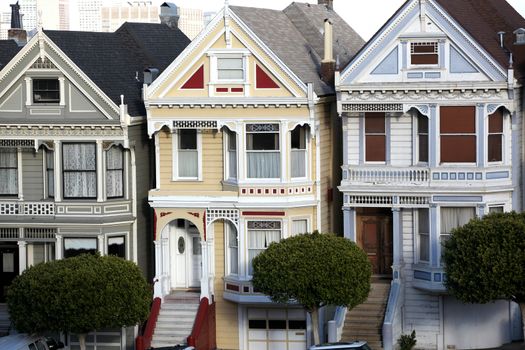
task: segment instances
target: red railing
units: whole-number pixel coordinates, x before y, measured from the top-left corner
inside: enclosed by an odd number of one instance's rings
[[[205,297],[201,299],[191,334],[187,339],[188,345],[192,346],[199,350],[212,350],[216,349],[215,303],[210,305],[208,298]]]
[[[161,299],[157,297],[153,301],[149,317],[144,328],[144,332],[136,338],[136,350],[148,350],[151,346],[151,342],[153,334],[157,321],[160,310],[161,303]]]

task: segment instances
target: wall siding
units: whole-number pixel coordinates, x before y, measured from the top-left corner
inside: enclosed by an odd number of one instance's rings
[[[22,152],[23,186],[23,190],[24,200],[31,201],[38,201],[43,199],[44,187],[43,164],[43,150],[36,152],[33,150],[25,150]]]
[[[359,140],[359,117],[347,117],[347,130],[346,134],[348,147],[348,161],[349,165],[359,165],[359,155],[361,146]]]
[[[391,164],[394,166],[410,166],[412,163],[412,117],[408,114],[404,114],[398,117],[390,117],[391,123],[391,150],[390,154]]]

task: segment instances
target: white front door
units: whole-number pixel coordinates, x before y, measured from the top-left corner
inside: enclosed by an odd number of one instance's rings
[[[201,241],[199,233],[197,229],[187,223],[182,225],[175,223],[171,226],[170,245],[171,259],[171,289],[179,288],[200,287],[200,281],[202,274],[202,266]]]

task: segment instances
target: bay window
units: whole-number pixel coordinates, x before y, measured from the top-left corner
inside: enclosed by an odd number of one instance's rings
[[[253,276],[253,267],[252,262],[254,258],[266,249],[273,242],[279,242],[281,238],[281,221],[248,221],[248,260],[249,264],[248,269],[248,274]]]
[[[503,158],[502,159],[503,141],[503,113],[501,109],[497,109],[493,114],[489,115],[488,120],[489,124],[488,133],[488,162],[501,162]]]
[[[63,186],[64,198],[96,198],[97,194],[96,173],[96,145],[93,143],[63,143]]]
[[[365,160],[368,162],[386,162],[386,118],[385,113],[377,112],[367,112],[364,117],[365,129]]]
[[[464,225],[476,216],[474,207],[441,207],[441,227],[440,238],[441,250],[443,253],[443,245],[450,237],[452,230],[456,228]]]
[[[227,174],[226,178],[230,180],[237,180],[237,144],[236,133],[225,128],[226,141],[227,151],[226,149],[227,157]]]
[[[441,163],[463,163],[467,162],[476,163],[476,115],[474,106],[442,106],[440,109],[440,125]]]
[[[9,196],[14,196],[18,194],[18,167],[17,150],[13,148],[9,148],[5,149],[0,148],[0,195]]]
[[[107,198],[116,198],[123,197],[124,193],[123,187],[124,174],[124,170],[123,151],[121,147],[116,146],[112,146],[109,150],[106,151],[106,192]]]
[[[306,178],[307,153],[307,126],[298,126],[291,131],[291,176],[293,178]]]
[[[279,124],[246,124],[246,131],[247,166],[247,178],[279,178],[281,174]]]

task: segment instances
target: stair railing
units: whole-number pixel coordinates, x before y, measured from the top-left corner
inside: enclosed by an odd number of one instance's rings
[[[398,312],[400,297],[400,283],[399,279],[394,279],[391,284],[388,300],[388,302],[385,314],[382,331],[383,335],[383,350],[393,350],[395,343],[394,337],[395,337],[393,326],[396,321],[396,317]]]
[[[136,350],[146,350],[150,348],[154,330],[157,322],[158,317],[160,310],[161,303],[161,299],[157,297],[153,301],[150,313],[145,325],[143,334],[136,337]]]
[[[215,303],[209,304],[209,298],[205,297],[201,299],[191,334],[188,336],[187,341],[188,345],[200,350],[212,350],[216,349],[215,318]]]

